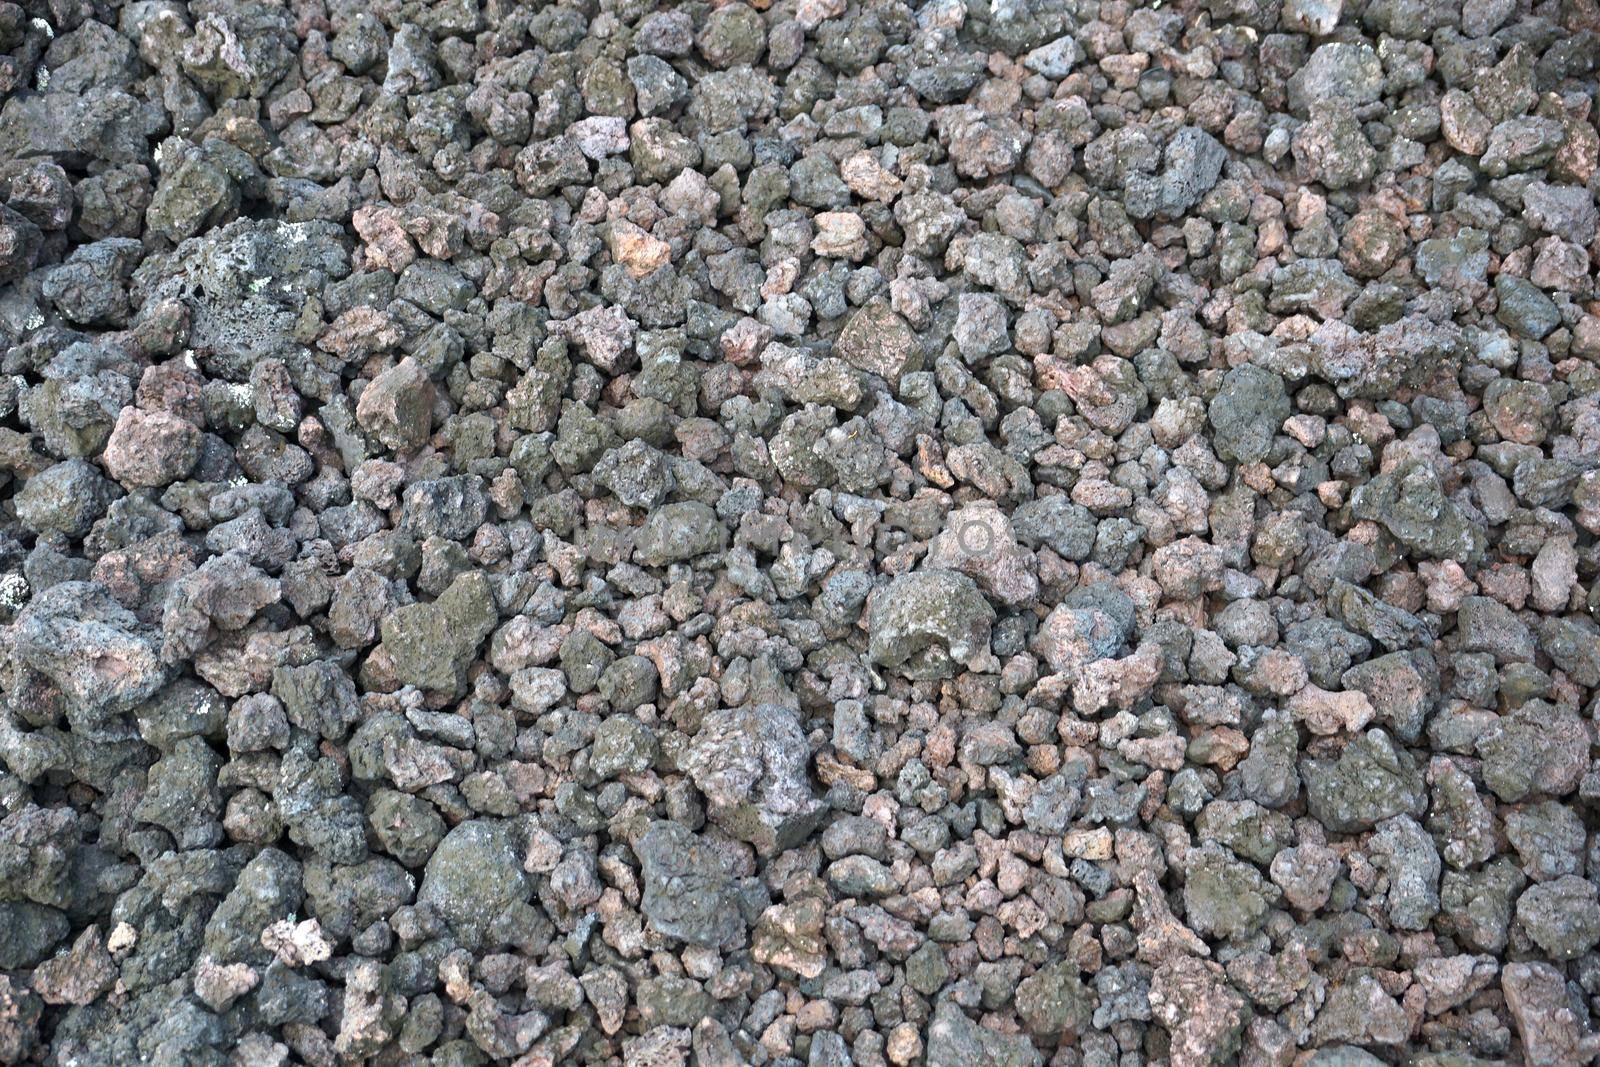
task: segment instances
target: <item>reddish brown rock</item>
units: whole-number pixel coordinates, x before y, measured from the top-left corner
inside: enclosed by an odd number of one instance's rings
[[[93,1003],[110,990],[118,977],[117,968],[106,949],[98,926],[89,926],[81,933],[68,951],[43,963],[33,972],[32,985],[47,1004],[81,1006]]]
[[[201,432],[192,422],[164,411],[147,412],[130,406],[123,409],[109,438],[102,458],[107,471],[119,482],[130,488],[162,487],[186,477],[199,459]]]

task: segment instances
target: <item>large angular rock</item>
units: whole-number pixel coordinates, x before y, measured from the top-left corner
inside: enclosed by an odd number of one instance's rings
[[[1033,554],[1018,544],[1010,522],[995,504],[986,501],[959,509],[951,514],[944,530],[932,542],[925,564],[930,569],[958,571],[974,578],[986,594],[1007,605],[1016,606],[1032,602],[1039,593]]]
[[[900,575],[873,596],[869,616],[870,652],[873,662],[911,678],[924,679],[951,677],[962,667],[976,669],[993,658],[989,650],[990,631],[996,614],[969,576],[948,570],[919,570]]]
[[[1500,856],[1477,870],[1447,872],[1441,882],[1441,907],[1463,945],[1475,951],[1498,953],[1506,947],[1515,900],[1527,881],[1510,857]]]
[[[828,946],[823,934],[825,913],[823,899],[817,896],[807,896],[790,903],[772,905],[764,910],[751,935],[751,956],[758,962],[809,979],[819,978],[827,966],[829,957]],[[908,973],[913,965],[908,961]]]
[[[1090,558],[1096,541],[1097,521],[1088,509],[1071,502],[1066,494],[1058,494],[1026,502],[1018,506],[1011,517],[1016,537],[1031,549],[1046,545],[1065,560],[1080,561]]]
[[[16,516],[26,528],[39,533],[54,531],[73,537],[83,537],[122,491],[83,458],[72,458],[48,467],[24,482],[13,498]]]
[[[1303,759],[1301,769],[1306,785],[1308,806],[1313,817],[1331,831],[1346,833],[1367,830],[1384,820],[1404,813],[1419,818],[1427,808],[1427,794],[1423,779],[1412,756],[1394,742],[1384,730],[1374,729],[1350,742],[1337,760]]]
[[[146,260],[137,279],[153,301],[174,301],[189,314],[188,342],[206,374],[238,382],[248,381],[252,368],[263,359],[278,358],[294,365],[302,360],[303,345],[296,338],[296,328],[309,298],[320,298],[327,284],[350,273],[350,256],[344,228],[331,221],[284,222],[276,219],[240,219],[183,242],[176,254],[164,261]]]
[[[417,899],[434,907],[463,944],[474,947],[482,942],[495,919],[510,906],[526,899],[531,888],[510,823],[503,820],[480,818],[458,824],[443,838],[426,866]]]
[[[0,157],[13,160],[47,155],[65,166],[82,169],[92,160],[118,163],[150,161],[152,139],[168,125],[162,108],[116,88],[100,86],[82,92],[12,93],[0,113]]]
[[[594,480],[608,489],[622,502],[630,507],[653,508],[660,504],[675,486],[668,457],[660,451],[635,438],[618,448],[607,451],[593,469]],[[650,552],[664,548],[664,544],[647,546],[645,551]]]
[[[747,928],[739,905],[736,885],[715,847],[677,823],[658,819],[634,842],[634,849],[640,860],[644,887],[640,908],[653,927],[665,935],[693,944],[719,949],[739,943]]]
[[[1586,878],[1571,874],[1530,886],[1516,902],[1516,919],[1533,941],[1554,960],[1572,960],[1582,955],[1600,941],[1600,900],[1595,885]]]
[[[1341,398],[1383,399],[1393,395],[1395,389],[1402,384],[1420,385],[1458,366],[1467,348],[1461,328],[1452,322],[1435,322],[1421,316],[1407,316],[1381,326],[1375,332],[1359,331],[1345,321],[1325,321],[1311,336],[1313,368],[1319,376],[1334,385]]]
[[[281,583],[250,563],[242,552],[230,551],[213,557],[171,585],[162,606],[162,662],[176,665],[200,652],[222,633],[238,631],[250,623],[261,609],[278,601],[281,595]]]
[[[1571,711],[1534,699],[1511,715],[1501,717],[1477,739],[1477,752],[1482,759],[1483,782],[1502,800],[1512,804],[1538,793],[1560,798],[1575,790],[1589,767],[1589,734],[1581,720]]]
[[[1440,908],[1438,887],[1441,871],[1441,861],[1432,839],[1411,815],[1399,815],[1380,823],[1368,846],[1374,865],[1387,872],[1389,884],[1386,910],[1391,925],[1401,930],[1425,930]]]
[[[189,154],[171,170],[163,173],[147,212],[147,223],[151,229],[175,244],[237,216],[241,201],[239,184],[230,164],[231,154],[198,151]]]
[[[1288,97],[1291,110],[1300,117],[1311,117],[1319,106],[1333,100],[1362,104],[1378,99],[1384,84],[1384,70],[1378,55],[1368,44],[1334,42],[1321,45],[1288,81]]]
[[[301,667],[277,667],[273,675],[272,694],[282,701],[288,721],[297,727],[332,741],[341,741],[360,718],[359,700],[354,681],[331,661],[318,661]]]
[[[1553,300],[1530,281],[1502,272],[1496,276],[1496,294],[1498,301],[1497,319],[1516,334],[1534,341],[1542,339],[1561,323],[1561,312]]]
[[[984,1064],[996,1067],[1039,1067],[1044,1062],[1030,1039],[1021,1034],[1008,1034],[973,1023],[951,1000],[940,1000],[927,1030],[926,1067],[970,1067],[975,1064]]]
[[[1318,1042],[1395,1046],[1404,1044],[1411,1029],[1403,1010],[1371,974],[1359,973],[1331,988],[1315,1022],[1313,1032]]]
[[[10,970],[32,967],[48,957],[54,947],[67,937],[71,924],[65,913],[57,908],[28,901],[0,901],[0,923],[4,924],[7,936],[0,939],[0,966]]]
[[[133,811],[135,819],[160,826],[169,832],[179,849],[209,848],[218,845],[224,836],[219,820],[222,810],[222,796],[215,783],[223,761],[205,741],[196,737],[188,737],[174,743],[171,750],[153,765],[147,773],[147,787]]]
[[[883,300],[875,300],[865,305],[847,320],[835,344],[835,353],[856,368],[883,378],[893,387],[897,386],[903,374],[921,369],[922,357],[921,342],[908,323]]]
[[[1499,964],[1493,957],[1486,955],[1459,954],[1452,956],[1431,958],[1417,961],[1415,973],[1417,984],[1427,992],[1426,1010],[1431,1015],[1440,1014],[1464,1003],[1490,984],[1499,975]]]
[[[1465,869],[1484,862],[1494,854],[1494,819],[1469,775],[1454,761],[1445,756],[1435,756],[1428,767],[1427,776],[1432,795],[1430,810],[1426,825],[1440,844],[1440,851],[1445,862],[1458,869]]]
[[[434,389],[425,371],[412,357],[408,356],[373,379],[362,392],[356,406],[356,419],[359,425],[373,435],[385,447],[402,454],[414,452],[426,442],[430,431]]]
[[[815,827],[827,808],[815,798],[808,774],[809,749],[796,712],[778,704],[761,704],[750,707],[720,709],[707,714],[683,758],[683,766],[709,802],[711,818],[735,837],[751,843],[764,856],[798,845]]]
[[[400,527],[420,541],[433,535],[453,541],[468,541],[487,518],[488,500],[483,490],[482,479],[476,475],[455,476],[417,481],[408,486],[403,494]]]
[[[382,648],[387,652],[396,679],[403,684],[441,693],[456,694],[465,686],[465,672],[482,644],[498,623],[498,610],[487,576],[475,570],[458,576],[434,602],[404,606],[394,611],[382,623]]]
[[[114,725],[112,721],[153,695],[165,682],[169,673],[160,658],[156,633],[113,599],[100,583],[71,581],[53,585],[28,603],[11,629],[14,653],[20,662],[44,675],[60,689],[66,701],[66,715],[74,730],[92,739],[126,736],[132,727]]]
[[[1341,674],[1341,684],[1348,690],[1355,690],[1366,695],[1373,709],[1376,721],[1387,728],[1400,740],[1408,744],[1415,742],[1439,698],[1439,669],[1434,657],[1428,652],[1409,650],[1386,654],[1352,667]]]
[[[1378,157],[1351,108],[1341,101],[1334,101],[1317,109],[1310,120],[1297,129],[1291,143],[1298,177],[1304,182],[1317,182],[1332,190],[1342,190],[1361,185],[1373,177],[1378,165]]]
[[[1132,600],[1118,588],[1109,584],[1078,587],[1052,610],[1040,626],[1033,646],[1055,672],[1075,675],[1093,663],[1114,657],[1132,635],[1135,623],[1135,610]]]
[[[1400,650],[1431,641],[1432,634],[1426,621],[1399,607],[1380,599],[1366,589],[1349,581],[1337,580],[1332,583],[1326,598],[1329,614],[1353,631],[1369,637],[1387,649]]]
[[[206,954],[218,963],[248,962],[265,964],[272,956],[261,944],[262,933],[270,924],[297,914],[303,897],[303,875],[301,865],[287,854],[275,848],[261,850],[244,868],[232,889],[212,913],[205,926],[204,947]]]
[[[1130,217],[1172,219],[1181,217],[1215,186],[1227,159],[1227,150],[1210,134],[1195,126],[1185,126],[1178,131],[1164,148],[1164,169],[1157,175],[1130,174],[1125,182],[1125,207]]]
[[[1271,371],[1253,364],[1243,364],[1227,373],[1217,394],[1210,403],[1208,414],[1214,433],[1212,444],[1218,456],[1225,460],[1240,463],[1254,463],[1264,458],[1281,426],[1293,411],[1282,378]]]
[[[1502,973],[1501,989],[1522,1043],[1523,1062],[1551,1067],[1581,1067],[1600,1055],[1600,1035],[1588,1032],[1583,1018],[1574,1010],[1562,972],[1549,963],[1536,961],[1509,964]]]
[[[1188,922],[1201,934],[1225,939],[1246,937],[1258,928],[1268,909],[1261,875],[1253,865],[1240,861],[1221,845],[1211,842],[1191,851],[1186,862],[1184,901]]]
[[[1593,688],[1600,685],[1600,625],[1580,616],[1563,618],[1549,618],[1541,625],[1539,633],[1539,646],[1561,670],[1568,674],[1577,684]]]
[[[1414,552],[1430,558],[1472,562],[1481,558],[1488,543],[1485,529],[1467,515],[1447,497],[1431,462],[1421,458],[1409,460],[1381,473],[1357,489],[1351,499],[1351,511],[1358,518],[1379,522],[1399,541]]]
[[[1061,961],[1041,968],[1018,985],[1016,995],[1018,1013],[1028,1031],[1034,1035],[1059,1039],[1084,1032],[1090,1024],[1093,1011],[1093,998],[1080,979],[1076,963]]]
[[[635,541],[635,560],[648,566],[663,566],[722,551],[727,545],[727,531],[710,506],[698,501],[680,501],[655,508],[648,516]]]
[[[1493,655],[1498,663],[1531,662],[1534,655],[1534,639],[1527,626],[1505,605],[1489,597],[1471,596],[1463,599],[1457,614],[1457,647],[1463,652],[1486,652]]]
[[[1600,231],[1600,211],[1588,190],[1572,185],[1552,185],[1542,181],[1536,181],[1529,184],[1522,193],[1523,219],[1529,223],[1549,233],[1582,245],[1589,245]]]
[[[239,4],[207,13],[196,21],[194,34],[186,40],[178,57],[186,74],[218,104],[234,98],[262,98],[294,63],[294,40],[289,13],[270,4]]]
[[[117,966],[106,950],[99,926],[90,926],[79,935],[70,950],[41,964],[32,975],[32,986],[46,1004],[84,1006],[92,1003],[111,990],[118,977]]]
[[[1227,1062],[1238,1049],[1240,1036],[1247,1018],[1246,1002],[1227,982],[1218,964],[1191,956],[1180,956],[1161,965],[1156,971],[1150,987],[1149,1000],[1154,1019],[1168,1030],[1171,1040],[1171,1067],[1198,1067]]]

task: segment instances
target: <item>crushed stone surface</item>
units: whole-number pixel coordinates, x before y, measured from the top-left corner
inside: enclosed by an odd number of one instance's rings
[[[1600,1058],[1600,127],[1600,2],[1577,0],[0,0],[0,1064],[48,1067],[976,1067],[1584,1067]]]

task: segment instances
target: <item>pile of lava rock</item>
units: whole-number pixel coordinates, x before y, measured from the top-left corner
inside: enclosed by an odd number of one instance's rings
[[[1600,0],[0,0],[0,1064],[60,1067],[608,1067],[1473,1067],[1582,1067],[1600,1053],[1600,541]]]

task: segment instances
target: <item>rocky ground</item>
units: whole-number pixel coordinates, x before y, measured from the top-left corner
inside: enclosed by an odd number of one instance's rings
[[[1285,1067],[1581,1067],[1600,1055],[1600,769],[1600,287],[1600,3],[1583,0],[738,0],[674,4],[649,0],[0,0],[0,1064],[191,1067],[382,1065]]]

